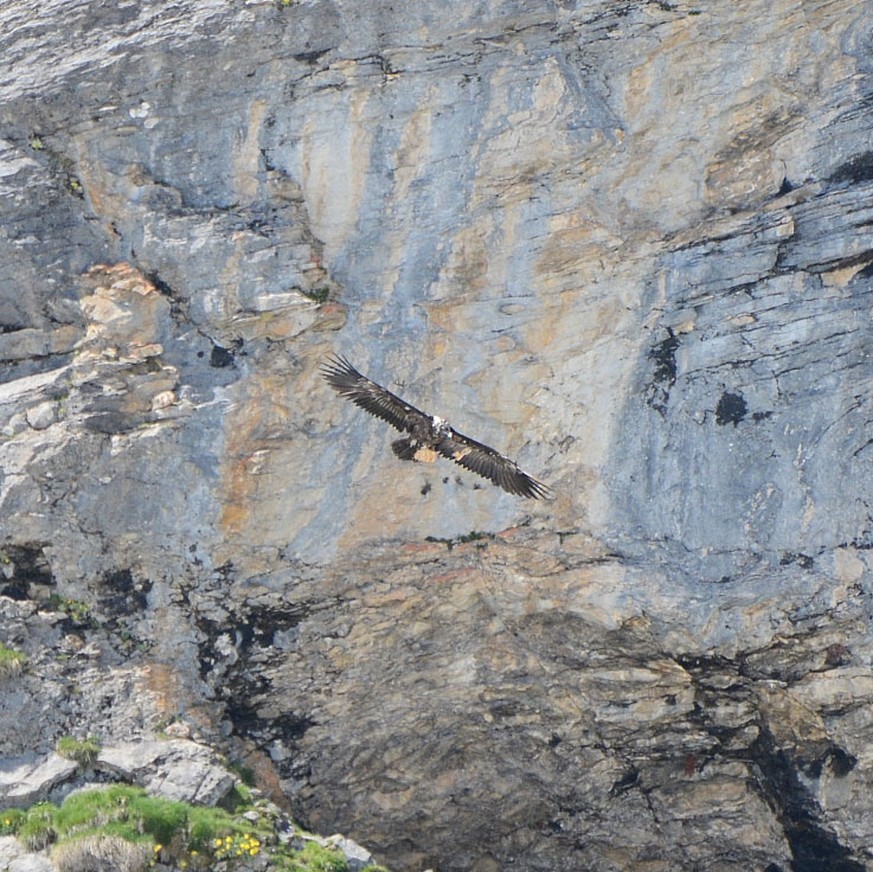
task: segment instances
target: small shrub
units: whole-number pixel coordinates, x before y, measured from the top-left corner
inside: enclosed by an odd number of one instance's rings
[[[79,740],[71,736],[63,736],[56,742],[56,752],[61,756],[74,761],[84,766],[88,766],[95,760],[101,749],[99,741],[95,737],[90,736],[83,740]]]
[[[268,861],[273,872],[350,872],[347,861],[339,850],[310,839],[299,852],[278,843],[268,814],[252,820],[219,808],[196,806],[147,795],[142,788],[121,784],[71,793],[59,807],[44,802],[26,810],[10,809],[0,813],[0,835],[14,834],[31,850],[42,850],[51,845],[54,863],[61,872],[144,872],[158,865],[187,872],[204,872],[219,868],[228,872],[238,872]],[[370,866],[368,872],[386,872],[380,866]]]
[[[175,802],[155,797],[151,797],[143,794],[139,796],[131,803],[130,814],[139,818],[142,831],[152,836],[157,843],[165,845],[169,844],[177,832],[185,829],[188,822],[188,813],[191,807],[181,802]]]
[[[321,304],[329,300],[330,290],[327,286],[322,286],[320,287],[312,288],[303,292],[304,295],[315,302]]]
[[[146,843],[133,843],[118,836],[102,834],[93,834],[69,840],[57,846],[52,853],[52,859],[60,872],[143,872],[148,866],[154,853],[151,845]]]
[[[282,864],[276,867],[283,872],[349,872],[348,864],[343,854],[337,849],[324,847],[313,841],[308,841],[302,850],[291,857],[282,858]]]
[[[33,851],[42,850],[55,841],[57,837],[55,822],[56,807],[47,803],[40,803],[27,810],[18,826],[17,835],[27,848]]]
[[[220,807],[225,810],[231,813],[240,813],[251,807],[253,802],[252,798],[251,789],[242,783],[237,783],[231,789],[225,797],[221,800]]]
[[[215,845],[219,837],[232,838],[241,833],[242,828],[229,813],[219,808],[192,806],[189,810],[188,833],[190,847],[199,851],[208,850]],[[251,823],[245,825],[251,828]],[[234,834],[228,837],[228,833]]]
[[[11,808],[0,812],[0,835],[8,835],[16,833],[26,813],[22,809]]]
[[[22,652],[10,648],[2,643],[0,643],[0,678],[18,675],[22,670],[27,660],[26,655]]]
[[[45,806],[51,810],[50,822],[57,837],[78,836],[87,832],[108,834],[133,842],[151,841],[165,847],[172,854],[192,850],[198,852],[209,851],[217,838],[252,830],[252,824],[235,818],[222,809],[196,806],[147,795],[142,788],[119,784],[108,787],[83,791],[70,795],[59,808]]]
[[[231,763],[227,768],[240,778],[242,784],[249,788],[255,787],[257,782],[257,777],[254,769],[243,764],[239,763]]]
[[[66,614],[75,627],[82,629],[96,629],[98,625],[92,615],[90,606],[85,602],[63,597],[53,593],[48,600],[49,607]]]
[[[135,840],[143,838],[134,821],[129,820],[130,801],[142,793],[141,789],[120,785],[115,785],[107,789],[95,789],[78,792],[67,797],[55,814],[55,824],[60,836],[96,829],[99,825],[108,829],[115,835]]]

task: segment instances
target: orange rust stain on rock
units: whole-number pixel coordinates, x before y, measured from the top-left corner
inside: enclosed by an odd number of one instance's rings
[[[480,576],[480,571],[474,568],[463,568],[432,576],[429,580],[432,583],[438,583],[443,584],[461,581],[465,581],[470,578]]]
[[[362,604],[368,608],[378,608],[392,603],[403,602],[408,598],[409,594],[408,590],[401,588],[394,588],[389,590],[369,592],[362,595],[361,600]]]
[[[445,546],[443,543],[431,542],[414,542],[405,544],[400,547],[400,551],[404,553],[415,554],[421,554],[436,553],[442,555],[445,551]]]
[[[144,671],[144,675],[146,686],[152,695],[158,713],[168,719],[174,717],[178,714],[181,689],[176,672],[173,668],[166,664],[152,661]]]
[[[222,471],[223,493],[220,523],[222,530],[229,535],[238,535],[257,523],[257,510],[261,468],[268,452],[277,449],[280,435],[287,432],[289,411],[285,403],[286,380],[271,374],[257,374],[250,377],[245,383],[245,400],[232,408],[226,419],[226,461]]]
[[[265,792],[270,800],[281,808],[288,808],[287,798],[282,790],[280,779],[275,767],[269,757],[262,751],[255,749],[244,756],[242,761],[244,765],[253,771],[256,788]]]
[[[122,262],[114,265],[98,264],[83,275],[84,284],[91,292],[82,299],[80,305],[88,320],[86,336],[82,343],[84,350],[98,351],[107,349],[110,345],[122,355],[126,355],[132,347],[152,346],[159,354],[162,349],[155,341],[169,313],[169,304],[150,281],[136,268],[127,263]]]
[[[518,526],[505,529],[495,534],[498,539],[509,540],[520,536],[522,537],[526,537],[530,535],[530,529],[527,527]]]
[[[323,304],[319,307],[317,319],[311,328],[316,332],[327,331],[335,331],[341,329],[345,324],[348,318],[348,309],[345,305],[334,302],[328,302]]]

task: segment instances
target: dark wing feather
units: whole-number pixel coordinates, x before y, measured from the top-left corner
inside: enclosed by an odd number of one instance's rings
[[[384,388],[365,377],[353,367],[349,361],[343,357],[335,355],[321,366],[322,375],[337,392],[371,414],[384,420],[400,431],[407,430],[406,423],[409,415],[427,416]]]
[[[523,497],[537,499],[551,497],[551,491],[547,486],[536,480],[520,469],[513,461],[491,448],[451,429],[436,447],[440,454],[454,461],[463,467],[489,480],[509,493]]]

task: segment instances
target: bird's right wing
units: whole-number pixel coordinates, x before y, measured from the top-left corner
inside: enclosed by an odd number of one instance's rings
[[[337,392],[369,413],[386,421],[398,430],[405,431],[407,418],[411,414],[427,416],[392,393],[364,376],[354,368],[348,360],[338,355],[334,355],[321,366],[322,375]]]
[[[552,497],[551,489],[519,468],[515,462],[491,448],[450,428],[437,446],[439,453],[512,494],[526,498],[541,499],[548,499]]]

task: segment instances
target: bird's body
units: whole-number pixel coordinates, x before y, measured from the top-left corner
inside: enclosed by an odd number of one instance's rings
[[[440,417],[427,415],[361,374],[345,358],[334,356],[322,366],[322,373],[327,381],[338,393],[373,415],[386,421],[407,436],[392,443],[392,450],[400,460],[431,462],[442,456],[481,476],[514,495],[537,499],[550,496],[550,489],[521,470],[513,461],[491,448],[459,433]]]

